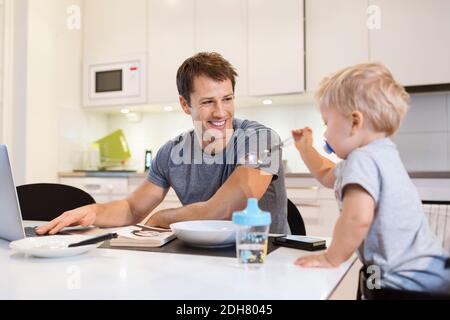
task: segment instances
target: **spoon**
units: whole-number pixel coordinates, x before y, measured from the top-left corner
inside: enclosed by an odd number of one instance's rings
[[[264,163],[264,160],[271,156],[272,150],[275,150],[283,148],[292,145],[294,142],[293,136],[285,139],[281,142],[280,143],[273,146],[268,149],[265,149],[261,154],[257,155],[254,153],[250,153],[245,155],[244,158],[244,162],[247,163],[256,164],[260,165]]]

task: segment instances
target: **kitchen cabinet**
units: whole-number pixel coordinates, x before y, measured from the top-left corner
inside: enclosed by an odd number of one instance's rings
[[[185,59],[193,55],[195,51],[194,32],[195,0],[184,0],[180,1],[168,0],[149,0],[148,5],[148,32],[146,36],[148,43],[148,90],[149,102],[153,103],[178,101],[178,93],[176,83],[176,74],[179,67]]]
[[[448,40],[450,27],[450,0],[432,0],[428,1],[418,0],[370,0],[370,4],[378,6],[381,13],[381,29],[370,29],[370,56],[372,61],[381,61],[390,68],[395,78],[403,85],[408,86],[450,83],[450,44]]]
[[[90,177],[61,177],[59,181],[62,184],[69,185],[81,189],[88,193],[94,198],[97,203],[103,203],[123,199],[128,196],[128,179],[124,177],[117,178],[111,177],[106,178]]]
[[[335,199],[333,190],[322,187],[315,183],[312,185],[297,185],[290,183],[288,178],[287,183],[287,196],[297,207],[301,214],[305,224],[307,235],[316,236],[330,237],[332,236],[335,224],[339,215],[339,210]]]
[[[274,0],[130,0],[91,0],[85,2],[84,13],[84,59],[91,61],[108,62],[144,52],[147,57],[147,87],[149,103],[172,103],[178,100],[178,92],[176,86],[176,74],[179,67],[185,59],[200,51],[216,51],[220,53],[235,66],[239,75],[235,94],[239,97],[280,94],[304,92],[303,0],[284,0],[282,5]]]
[[[239,75],[236,86],[236,96],[246,96],[248,79],[247,74],[247,58],[248,54],[247,45],[247,1],[239,0],[196,0],[195,27],[195,43],[196,51],[213,51],[222,54],[236,69]]]
[[[434,0],[430,1],[412,0],[306,0],[306,68],[307,90],[313,92],[324,77],[344,67],[368,61],[380,62],[386,65],[392,72],[395,78],[404,86],[428,85],[450,83],[450,44],[447,40],[450,27],[450,2],[446,0]],[[373,28],[368,22],[379,21],[379,28],[375,23]]]
[[[350,65],[369,61],[368,31],[366,24],[366,10],[368,6],[368,0],[305,0],[306,15],[306,85],[307,91],[315,91],[323,78],[336,71]]]
[[[283,0],[281,5],[279,1],[269,0],[248,0],[248,59],[249,95],[253,96],[279,94],[299,93],[304,91],[304,51],[303,12],[303,0]]]
[[[84,2],[84,16],[83,20],[84,40],[84,59],[93,60],[98,60],[108,62],[112,59],[133,55],[138,53],[141,54],[147,52],[147,0],[90,0]]]
[[[108,177],[87,177],[79,176],[75,177],[70,175],[66,176],[62,175],[59,179],[59,183],[72,186],[83,190],[91,195],[95,199],[97,203],[104,203],[112,201],[121,200],[125,199],[130,194],[136,190],[145,180],[145,175],[139,175],[126,177],[116,177],[112,176]],[[156,211],[171,208],[181,207],[182,205],[173,189],[170,189],[164,200],[155,210]]]

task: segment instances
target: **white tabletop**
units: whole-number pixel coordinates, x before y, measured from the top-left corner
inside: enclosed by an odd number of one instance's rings
[[[245,270],[238,265],[235,259],[231,258],[106,249],[95,249],[83,255],[67,258],[47,259],[25,256],[9,249],[9,242],[0,240],[0,299],[138,299],[209,300],[234,300],[249,299],[253,300],[308,299],[327,299],[339,283],[356,259],[354,257],[337,269],[305,269],[292,265],[295,259],[310,252],[281,247],[268,256],[264,265],[260,270]]]

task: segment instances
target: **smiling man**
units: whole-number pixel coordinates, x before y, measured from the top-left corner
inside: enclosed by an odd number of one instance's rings
[[[244,209],[248,198],[257,198],[262,209],[272,214],[272,223],[270,231],[274,233],[287,233],[287,201],[283,169],[281,165],[281,150],[278,146],[280,141],[279,136],[272,130],[254,121],[235,119],[234,93],[237,74],[232,65],[220,55],[216,53],[200,53],[184,61],[177,74],[177,82],[180,104],[184,112],[192,118],[194,129],[178,136],[161,147],[152,163],[147,180],[126,199],[104,204],[96,204],[68,211],[36,231],[41,234],[49,233],[54,234],[64,227],[73,225],[111,227],[135,224],[142,221],[149,213],[154,212],[146,224],[153,226],[168,227],[172,223],[191,220],[230,220],[233,212]],[[184,207],[152,212],[163,201],[170,187],[174,189]]]

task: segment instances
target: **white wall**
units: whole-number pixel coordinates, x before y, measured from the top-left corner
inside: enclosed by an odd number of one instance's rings
[[[0,127],[3,123],[4,119],[3,112],[4,114],[4,106],[3,108],[4,100],[3,94],[4,66],[4,34],[5,28],[4,5],[3,1],[0,1]],[[3,130],[0,129],[0,143],[2,143],[3,139]]]
[[[59,166],[66,167],[66,163],[80,147],[81,143],[79,138],[85,135],[82,124],[84,120],[84,114],[80,107],[81,90],[82,34],[81,30],[70,30],[66,24],[68,15],[66,11],[69,6],[74,5],[82,6],[82,0],[28,0],[28,57],[27,107],[26,118],[27,127],[26,138],[26,182],[57,182],[57,174]]]
[[[409,171],[450,171],[450,165],[450,93],[439,93],[437,94],[418,94],[412,96],[411,104],[411,108],[404,121],[397,135],[394,139],[401,154],[403,162]]]
[[[10,158],[13,164],[13,171],[16,183],[21,184],[25,182],[26,152],[26,148],[25,137],[26,133],[27,75],[27,45],[28,19],[27,15],[28,11],[28,0],[3,0],[4,18],[3,61],[2,70],[3,84],[1,128],[1,141],[8,145]]]

